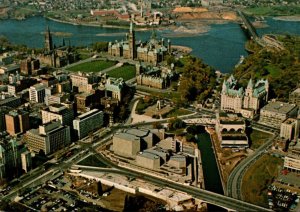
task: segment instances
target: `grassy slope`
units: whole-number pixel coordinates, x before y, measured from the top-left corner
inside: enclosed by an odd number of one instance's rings
[[[242,192],[244,196],[245,201],[255,204],[267,207],[267,186],[271,183],[273,178],[277,176],[283,164],[283,160],[270,155],[264,155],[249,168],[245,174],[243,180],[242,188]]]
[[[271,137],[271,135],[270,134],[255,130],[253,130],[250,135],[251,145],[251,149],[256,149],[260,147],[265,141]]]

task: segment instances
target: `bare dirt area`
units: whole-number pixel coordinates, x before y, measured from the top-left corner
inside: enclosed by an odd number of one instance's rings
[[[8,17],[8,13],[9,9],[8,7],[0,7],[0,18],[4,18]]]
[[[220,20],[237,21],[238,19],[238,17],[236,13],[232,11],[206,11],[208,12],[190,13],[186,13],[178,14],[177,20],[199,20]]]
[[[171,48],[178,51],[185,53],[190,53],[194,50],[192,48],[184,46],[172,45],[172,47]]]

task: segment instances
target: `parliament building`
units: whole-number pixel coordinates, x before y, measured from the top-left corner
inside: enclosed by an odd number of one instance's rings
[[[135,32],[133,28],[133,23],[131,23],[130,26],[129,34],[126,34],[126,40],[124,41],[109,42],[108,49],[108,54],[112,56],[122,57],[126,59],[138,60],[141,61],[150,63],[155,65],[160,62],[163,61],[166,54],[171,53],[171,43],[169,39],[166,45],[164,39],[158,40],[157,39],[154,33],[153,34],[148,42],[136,42],[135,36]]]

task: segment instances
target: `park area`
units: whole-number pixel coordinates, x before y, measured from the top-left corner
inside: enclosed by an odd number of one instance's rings
[[[96,61],[92,61],[83,63],[73,66],[69,68],[66,69],[73,72],[79,72],[77,71],[84,72],[98,72],[103,71],[103,70],[111,67],[117,64],[115,63],[117,62],[111,61],[98,60]]]
[[[136,71],[135,66],[127,64],[122,65],[124,66],[119,67],[108,72],[106,73],[110,76],[108,77],[119,78],[123,78],[125,82],[126,81],[129,80],[135,77],[136,75]]]

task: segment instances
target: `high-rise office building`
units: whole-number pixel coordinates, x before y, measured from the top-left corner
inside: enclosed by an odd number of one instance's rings
[[[98,109],[94,109],[90,111],[83,114],[79,116],[75,119],[73,121],[73,127],[77,134],[79,140],[87,136],[89,132],[91,132],[96,129],[100,128],[103,124],[103,111],[99,111]]]
[[[50,154],[62,148],[63,148],[69,144],[71,140],[70,135],[70,127],[68,126],[62,126],[60,122],[61,121],[55,121],[40,125],[38,129],[32,129],[26,132],[26,142],[28,147],[31,151],[38,152],[42,150],[45,154]]]
[[[29,92],[29,97],[30,101],[38,103],[43,103],[45,100],[45,90],[46,86],[44,84],[40,83],[30,87]]]

